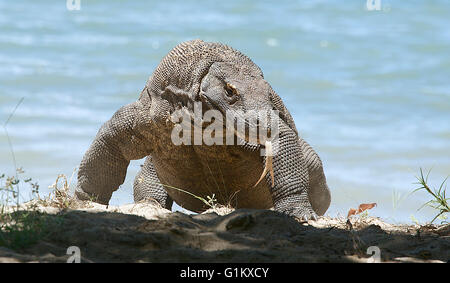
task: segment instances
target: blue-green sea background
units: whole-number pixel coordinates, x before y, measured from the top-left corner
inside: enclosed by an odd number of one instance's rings
[[[15,1],[0,0],[0,123],[4,124],[20,99],[25,98],[7,125],[18,166],[41,185],[41,195],[46,195],[59,173],[71,176],[99,128],[120,107],[136,100],[147,79],[164,55],[179,42],[196,38],[226,43],[248,55],[263,70],[265,77],[282,98],[293,115],[300,133],[321,154],[332,195],[332,203],[328,213],[332,216],[345,215],[350,207],[356,208],[360,203],[378,203],[370,214],[394,222],[411,223],[413,217],[421,222],[430,221],[436,212],[430,209],[416,210],[431,198],[422,192],[408,195],[417,185],[413,184],[420,167],[430,171],[430,184],[436,188],[450,172],[450,6],[448,1],[381,1],[381,9],[368,11],[365,0],[341,1],[129,1],[80,0],[81,10],[68,11],[65,0]],[[132,203],[132,181],[142,161],[132,161],[125,184],[113,196],[111,204]],[[3,127],[0,131],[0,173],[14,174],[13,158]],[[20,198],[26,199],[32,194],[23,187]]]

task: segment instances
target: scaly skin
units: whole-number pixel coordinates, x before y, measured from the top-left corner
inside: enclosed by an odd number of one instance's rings
[[[304,220],[315,219],[326,211],[330,203],[330,194],[323,171],[321,160],[311,147],[299,136],[293,120],[281,99],[264,79],[262,72],[247,56],[225,45],[194,40],[179,44],[163,59],[149,79],[137,101],[121,108],[102,126],[80,165],[76,195],[80,199],[93,199],[100,203],[107,204],[112,194],[123,183],[129,161],[148,157],[134,182],[135,201],[154,199],[170,210],[173,201],[190,210],[200,212],[207,208],[201,201],[184,192],[174,189],[179,188],[201,197],[215,195],[219,203],[228,204],[237,208],[270,208]],[[251,110],[264,111],[279,110],[279,136],[276,154],[266,163],[267,157],[260,156],[260,150],[265,147],[263,142],[254,143],[245,137],[238,136],[236,145],[175,145],[170,138],[175,125],[169,118],[178,108],[193,114],[195,102],[201,103],[203,111],[214,109],[224,114],[228,111],[235,113],[247,113]],[[264,168],[270,162],[272,171],[266,175],[265,180],[258,183]]]

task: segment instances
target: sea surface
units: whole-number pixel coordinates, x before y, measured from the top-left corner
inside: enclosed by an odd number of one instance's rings
[[[368,8],[365,0],[339,1],[128,1],[82,0],[77,11],[75,2],[68,6],[65,0],[15,1],[0,0],[0,123],[0,174],[13,175],[15,166],[24,168],[22,176],[31,178],[39,183],[41,196],[47,195],[58,174],[72,175],[101,125],[120,107],[136,100],[147,79],[164,55],[179,42],[196,38],[226,43],[248,55],[263,71],[266,79],[283,99],[294,118],[300,133],[316,150],[322,159],[332,195],[332,203],[328,215],[345,217],[348,211],[362,203],[378,203],[368,214],[396,223],[426,222],[431,220],[437,212],[428,208],[417,211],[431,197],[423,192],[410,193],[419,185],[414,183],[421,167],[426,174],[430,169],[429,184],[436,189],[450,173],[450,8],[448,1],[393,1],[381,0]],[[132,203],[132,182],[143,160],[131,162],[126,181],[113,196],[111,204]],[[31,188],[21,185],[21,200],[31,197]],[[76,173],[70,185],[76,184]]]

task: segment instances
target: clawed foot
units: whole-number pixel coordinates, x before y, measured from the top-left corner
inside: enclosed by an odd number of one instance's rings
[[[290,210],[283,212],[286,214],[293,217],[302,222],[308,222],[306,221],[312,220],[317,221],[319,217],[318,216],[312,209],[312,208],[297,207]]]
[[[298,220],[302,222],[306,222],[310,220],[317,221],[318,219],[318,215],[313,211],[311,212],[306,213],[299,215],[301,216],[294,215],[294,217],[298,219]]]

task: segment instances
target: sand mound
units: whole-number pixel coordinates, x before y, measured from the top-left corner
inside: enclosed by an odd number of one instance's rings
[[[379,249],[381,262],[445,262],[449,261],[450,241],[450,226],[397,226],[386,223],[376,218],[355,219],[351,222],[341,219],[323,217],[317,222],[302,223],[271,210],[240,209],[235,211],[222,209],[194,215],[189,215],[178,212],[171,212],[154,203],[142,203],[108,207],[94,203],[86,203],[76,209],[65,209],[43,206],[34,206],[35,210],[45,213],[50,220],[55,220],[46,235],[35,244],[17,251],[0,246],[0,262],[66,262],[69,257],[66,250],[73,245],[79,248],[82,262],[363,262],[372,261],[370,249]]]

